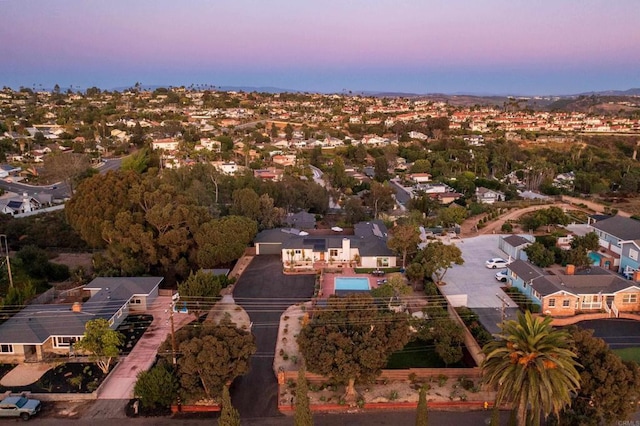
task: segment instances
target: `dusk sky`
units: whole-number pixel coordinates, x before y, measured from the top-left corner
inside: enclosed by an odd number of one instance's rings
[[[85,88],[95,86],[105,89],[133,86],[136,81],[146,85],[171,85],[212,84],[218,86],[276,87],[293,90],[331,92],[367,90],[424,93],[527,94],[531,95],[562,94],[640,87],[640,0],[224,0],[98,0],[0,0],[0,86],[51,87],[56,83],[63,87]]]

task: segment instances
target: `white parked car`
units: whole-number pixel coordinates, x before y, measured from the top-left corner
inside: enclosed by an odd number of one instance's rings
[[[496,280],[500,281],[501,282],[507,282],[508,280],[508,271],[506,270],[502,270],[504,271],[497,272],[495,275]]]
[[[485,264],[487,268],[494,269],[500,268],[504,268],[510,263],[506,260],[501,258],[494,258],[487,260]]]

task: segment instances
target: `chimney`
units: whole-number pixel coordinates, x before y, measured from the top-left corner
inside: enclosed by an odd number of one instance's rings
[[[632,278],[634,282],[640,282],[640,271],[634,271],[633,276]]]
[[[82,304],[79,302],[74,302],[72,306],[72,312],[74,312],[78,313],[82,312]]]
[[[566,267],[566,275],[574,275],[575,273],[575,265],[571,264],[567,264]]]

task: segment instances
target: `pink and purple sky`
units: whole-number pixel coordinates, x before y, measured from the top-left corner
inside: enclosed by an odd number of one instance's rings
[[[131,87],[136,81],[146,85],[169,85],[212,84],[218,86],[276,87],[293,90],[331,92],[368,90],[422,93],[563,94],[640,87],[640,0],[188,0],[0,0],[0,86],[51,87],[56,83],[63,87]]]

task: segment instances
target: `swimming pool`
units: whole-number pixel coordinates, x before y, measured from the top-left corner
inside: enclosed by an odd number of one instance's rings
[[[369,278],[359,277],[336,277],[334,283],[334,290],[339,291],[349,290],[354,291],[366,291],[370,290],[369,282]]]
[[[595,252],[589,252],[588,255],[591,260],[593,265],[600,266],[602,257],[599,253]]]

